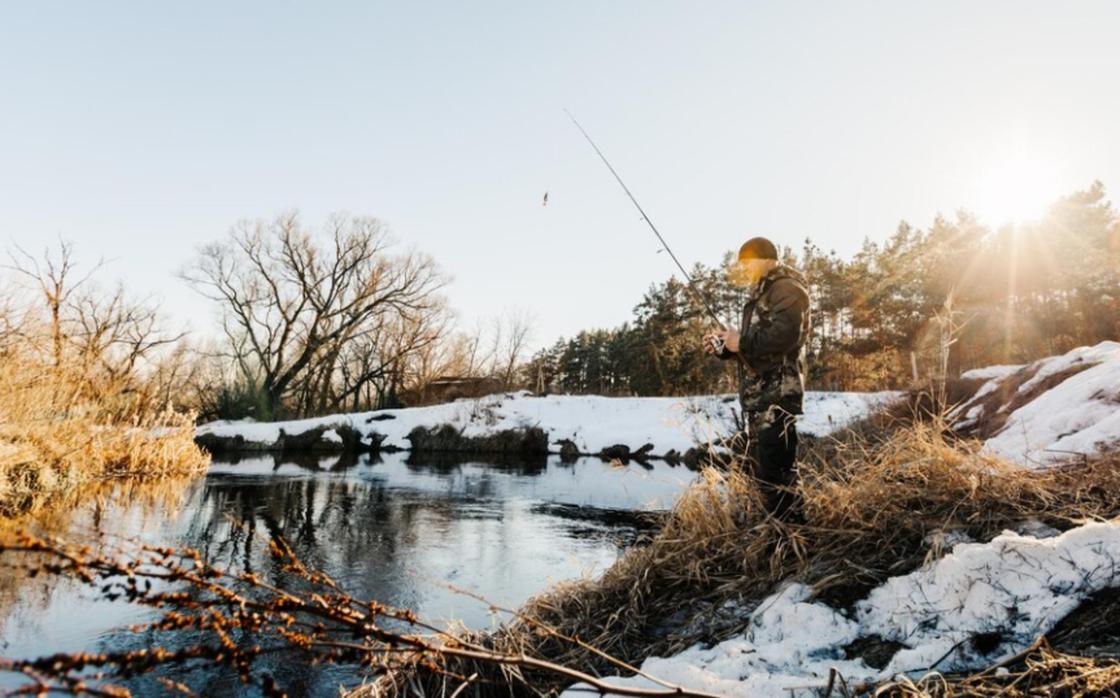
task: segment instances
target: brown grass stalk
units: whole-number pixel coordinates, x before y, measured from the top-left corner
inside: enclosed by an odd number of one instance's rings
[[[524,669],[551,675],[564,683],[583,682],[599,693],[609,692],[635,698],[719,698],[714,695],[666,684],[664,689],[612,688],[593,675],[531,655],[505,653],[468,641],[421,620],[413,612],[355,598],[345,593],[332,578],[301,563],[283,540],[270,540],[270,552],[278,565],[300,583],[283,589],[251,572],[231,572],[207,563],[199,551],[128,543],[110,553],[22,532],[8,542],[0,542],[0,555],[10,565],[22,567],[30,577],[41,574],[64,575],[87,583],[108,600],[120,598],[160,611],[159,619],[133,627],[134,632],[180,633],[191,630],[196,638],[173,650],[158,646],[140,650],[93,653],[65,653],[27,660],[0,658],[0,671],[22,673],[29,681],[17,691],[33,694],[59,692],[77,695],[126,696],[131,693],[117,681],[168,667],[210,662],[225,665],[269,696],[285,696],[283,688],[257,664],[263,656],[280,653],[295,655],[304,661],[349,664],[380,674],[402,666],[422,665],[435,672],[451,661],[472,662],[514,672]],[[250,642],[238,642],[232,638],[250,636]],[[452,674],[455,681],[468,681]]]
[[[150,402],[120,381],[101,376],[77,360],[73,365],[53,366],[31,353],[10,347],[0,355],[0,519],[37,511],[46,502],[73,497],[93,483],[123,478],[151,479],[204,473],[210,458],[193,444],[193,416],[154,408]]]

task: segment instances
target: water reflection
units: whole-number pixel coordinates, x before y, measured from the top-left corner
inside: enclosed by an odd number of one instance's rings
[[[287,581],[267,554],[269,538],[284,537],[302,560],[331,574],[351,594],[417,610],[425,618],[487,628],[494,621],[484,605],[447,587],[451,584],[505,606],[517,606],[555,581],[599,572],[615,560],[621,548],[651,526],[650,518],[632,513],[668,508],[693,474],[682,468],[613,467],[591,458],[564,465],[556,458],[497,460],[416,459],[402,453],[382,457],[277,459],[269,456],[214,463],[207,477],[187,487],[180,508],[151,509],[133,501],[93,504],[77,510],[67,533],[71,537],[120,536],[198,548],[207,559],[223,566],[252,570],[280,586]],[[56,651],[139,647],[156,640],[122,629],[147,617],[138,609],[94,599],[89,591],[65,581],[29,587],[4,612],[2,654],[11,657],[35,656]],[[271,669],[294,694],[336,695],[339,681],[354,681],[354,675],[328,667],[293,666],[283,662]],[[228,694],[241,690],[226,671],[205,668],[179,678],[206,694]],[[155,683],[139,682],[133,686],[141,692],[162,692]],[[0,677],[0,687],[11,685],[11,677]]]

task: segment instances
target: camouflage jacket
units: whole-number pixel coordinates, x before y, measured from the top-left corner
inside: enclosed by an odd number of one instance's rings
[[[762,279],[744,306],[741,321],[739,355],[752,370],[748,371],[742,361],[738,362],[740,403],[744,412],[761,412],[775,404],[794,414],[802,414],[805,366],[804,347],[810,332],[809,296],[805,280],[797,270],[779,264]],[[738,355],[725,349],[719,358],[730,359]]]

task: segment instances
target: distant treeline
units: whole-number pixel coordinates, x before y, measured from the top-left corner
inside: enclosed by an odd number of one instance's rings
[[[702,354],[699,337],[713,325],[678,278],[653,285],[634,307],[633,319],[619,327],[586,330],[528,358],[533,319],[525,312],[510,311],[478,327],[461,328],[444,293],[447,278],[432,256],[398,246],[378,219],[338,215],[313,228],[289,211],[273,218],[242,221],[187,260],[179,276],[214,304],[218,319],[215,334],[175,330],[153,302],[134,297],[126,288],[98,283],[99,269],[79,270],[69,244],[35,254],[14,248],[0,264],[0,358],[11,380],[7,407],[18,408],[24,377],[44,375],[69,397],[52,401],[64,412],[90,403],[117,422],[148,422],[170,410],[204,419],[253,417],[260,420],[423,404],[498,390],[519,389],[615,395],[680,395],[734,390],[732,367]],[[964,212],[920,230],[904,223],[883,243],[866,242],[849,261],[806,240],[800,250],[783,249],[786,262],[804,271],[813,289],[813,331],[810,343],[810,383],[814,388],[857,390],[902,387],[976,366],[1023,361],[1120,336],[1120,224],[1099,183],[1061,200],[1039,221],[989,230]],[[697,284],[734,327],[745,295],[726,281],[727,254],[719,267],[696,266]]]
[[[942,376],[952,377],[973,366],[1023,362],[1120,336],[1120,223],[1100,181],[1059,201],[1038,221],[989,229],[964,211],[951,219],[939,216],[925,231],[903,222],[883,244],[869,241],[848,261],[806,239],[800,249],[783,248],[783,261],[805,272],[812,289],[813,330],[809,352],[810,386],[819,389],[867,390],[899,388]],[[700,336],[712,326],[701,307],[677,277],[652,285],[634,308],[632,320],[616,328],[586,330],[537,353],[524,367],[526,386],[538,390],[624,395],[674,395],[733,390],[734,378],[729,365],[711,359],[700,351]],[[731,325],[736,328],[744,294],[730,285],[723,270],[732,256],[729,251],[718,269],[697,264],[692,275]]]
[[[0,423],[12,420],[26,376],[68,377],[57,410],[90,412],[89,403],[113,421],[145,423],[169,410],[203,419],[249,417],[264,420],[422,404],[449,397],[446,384],[498,391],[518,387],[517,368],[524,361],[532,320],[526,313],[512,309],[475,328],[460,328],[443,291],[447,278],[433,258],[415,249],[401,249],[382,222],[374,218],[336,214],[312,228],[292,210],[269,219],[241,220],[224,236],[201,247],[181,268],[179,277],[212,302],[218,319],[214,332],[205,333],[206,322],[196,322],[195,331],[175,330],[153,301],[136,298],[124,286],[107,287],[97,281],[103,270],[79,268],[72,245],[63,241],[38,253],[12,248],[0,265],[0,370],[0,404]]]

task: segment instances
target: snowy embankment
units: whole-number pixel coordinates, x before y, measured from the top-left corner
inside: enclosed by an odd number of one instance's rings
[[[648,658],[641,666],[642,673],[690,689],[731,696],[818,696],[829,685],[859,686],[872,686],[902,674],[915,678],[929,671],[966,672],[986,668],[1020,653],[1098,591],[1120,587],[1120,521],[1086,523],[1061,533],[1033,522],[984,542],[960,541],[949,554],[907,574],[890,578],[848,607],[834,608],[813,597],[812,587],[790,582],[752,608],[741,609],[749,620],[743,634],[710,647],[698,644],[674,656]],[[1120,342],[1105,342],[1020,366],[994,366],[967,372],[962,378],[980,382],[975,394],[950,414],[959,430],[984,439],[983,451],[1031,467],[1042,467],[1073,458],[1115,452],[1120,446]],[[659,684],[642,676],[608,678],[610,684],[656,689]],[[566,691],[569,698],[587,694],[591,687],[577,685]]]
[[[466,437],[483,437],[510,430],[538,427],[546,431],[550,445],[569,439],[581,453],[595,453],[620,443],[636,450],[646,444],[654,444],[653,453],[681,452],[733,432],[738,402],[734,395],[675,398],[613,398],[594,396],[558,396],[535,397],[523,392],[493,395],[432,406],[338,415],[284,422],[220,421],[199,426],[197,434],[223,438],[242,437],[248,446],[266,447],[279,441],[282,429],[287,437],[322,428],[324,441],[341,441],[336,429],[349,428],[358,433],[363,444],[380,442],[382,447],[409,449],[408,434],[417,427],[434,428],[449,424]],[[799,417],[798,426],[803,433],[822,435],[846,425],[901,397],[897,392],[864,393],[808,392],[805,398],[805,414]]]
[[[915,572],[886,580],[846,613],[810,599],[811,588],[793,583],[766,599],[752,612],[747,630],[740,636],[707,648],[697,645],[670,658],[648,658],[640,668],[645,674],[688,688],[729,696],[819,695],[835,669],[849,686],[886,680],[898,674],[921,674],[933,668],[942,672],[976,670],[1018,654],[1095,592],[1120,585],[1120,523],[1089,523],[1049,538],[1006,532],[987,543],[959,543],[949,555]],[[875,669],[848,649],[860,640],[896,642],[898,648],[885,666]],[[609,684],[655,688],[659,685],[644,677],[608,678]],[[588,686],[576,686],[565,692],[568,697],[587,696]]]
[[[1062,355],[1047,358],[1022,366],[996,366],[965,372],[962,379],[985,381],[973,396],[950,414],[957,429],[984,438],[984,452],[1031,467],[1041,467],[1083,456],[1091,456],[1120,448],[1120,342],[1106,341],[1094,346],[1080,347]]]

